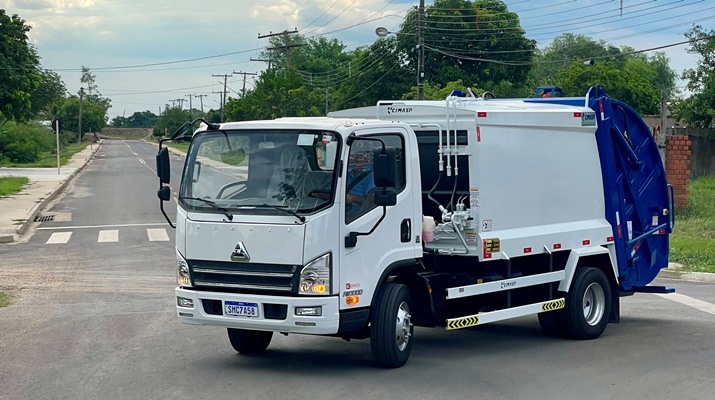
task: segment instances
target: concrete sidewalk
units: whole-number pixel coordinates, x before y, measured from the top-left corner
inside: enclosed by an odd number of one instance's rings
[[[22,236],[39,212],[46,208],[48,204],[58,196],[68,184],[88,163],[94,154],[100,147],[102,143],[93,144],[73,156],[68,163],[60,168],[59,173],[57,168],[0,168],[0,176],[10,176],[25,177],[29,178],[29,184],[18,194],[0,199],[0,243],[7,243],[15,241]]]

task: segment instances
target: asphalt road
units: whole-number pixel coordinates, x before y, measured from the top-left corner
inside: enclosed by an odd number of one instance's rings
[[[572,341],[544,337],[534,316],[467,330],[417,329],[412,355],[406,367],[395,370],[379,369],[372,364],[369,342],[294,335],[275,335],[269,351],[261,357],[240,356],[231,349],[224,329],[183,325],[176,321],[174,306],[174,267],[173,233],[159,211],[156,191],[158,184],[154,169],[155,147],[139,142],[106,141],[92,162],[46,215],[55,215],[55,221],[35,224],[27,241],[0,247],[0,288],[14,295],[13,305],[0,309],[0,399],[429,399],[440,398],[519,399],[710,399],[715,386],[715,287],[711,284],[658,280],[656,284],[676,286],[678,297],[643,294],[622,299],[622,323],[609,326],[602,338],[592,341]],[[181,167],[179,159],[172,159],[173,186],[177,187]],[[175,207],[167,203],[172,219]]]

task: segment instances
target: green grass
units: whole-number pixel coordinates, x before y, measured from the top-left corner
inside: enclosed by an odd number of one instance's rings
[[[188,153],[189,144],[191,143],[168,143],[168,142],[163,145],[169,147],[185,152],[184,153]]]
[[[690,184],[689,191],[690,205],[685,209],[677,210],[676,215],[676,223],[673,233],[670,238],[670,261],[679,263],[684,265],[683,270],[695,272],[706,272],[715,273],[715,178],[698,178]]]
[[[0,177],[0,197],[9,196],[20,192],[23,187],[29,182],[29,179],[25,177]]]
[[[1,292],[0,293],[0,308],[8,306],[10,303],[10,296],[5,293]]]
[[[0,165],[4,167],[29,168],[46,168],[57,167],[57,163],[56,154],[52,153],[43,153],[38,161],[30,163],[23,163],[5,162]],[[70,158],[75,154],[83,150],[92,143],[89,142],[84,142],[80,143],[75,143],[65,146],[60,153],[60,165],[66,165]]]

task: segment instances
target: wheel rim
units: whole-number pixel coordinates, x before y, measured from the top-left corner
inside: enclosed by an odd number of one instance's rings
[[[583,306],[583,314],[586,321],[590,326],[595,326],[602,320],[605,309],[605,295],[603,287],[599,284],[594,282],[588,286],[584,293],[582,304]]]
[[[404,351],[408,345],[410,338],[412,335],[411,329],[412,329],[411,317],[409,307],[405,301],[399,304],[396,321],[396,343],[399,351]]]

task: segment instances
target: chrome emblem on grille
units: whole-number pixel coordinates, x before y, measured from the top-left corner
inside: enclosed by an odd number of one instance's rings
[[[244,244],[242,243],[244,242],[239,242],[235,247],[235,248],[231,255],[231,260],[234,261],[246,261],[246,262],[250,260],[250,256],[246,249]]]

